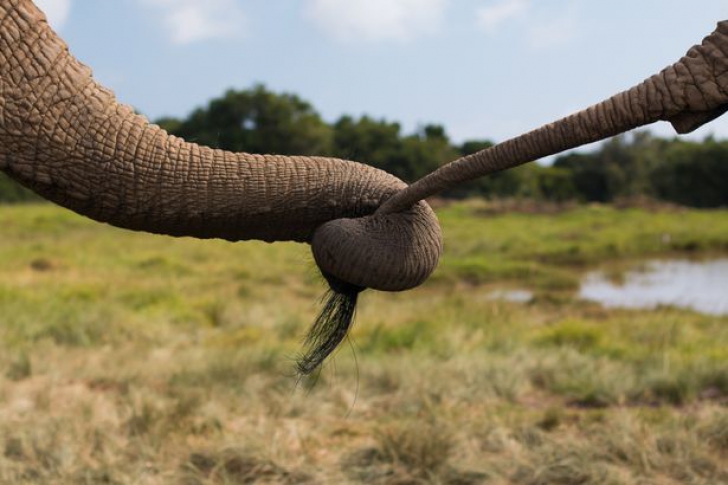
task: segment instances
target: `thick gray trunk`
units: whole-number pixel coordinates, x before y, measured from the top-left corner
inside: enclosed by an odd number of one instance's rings
[[[203,147],[173,137],[116,101],[114,94],[95,83],[89,69],[77,61],[46,23],[43,15],[30,0],[2,0],[0,7],[0,169],[43,197],[91,218],[125,228],[169,235],[236,240],[257,239],[268,241],[312,241],[317,230],[327,223],[327,235],[341,218],[359,218],[373,213],[385,199],[405,186],[401,181],[385,172],[358,163],[322,157],[294,157],[227,152]],[[382,221],[373,224],[381,230],[362,235],[354,249],[329,238],[319,238],[321,245],[313,249],[324,273],[357,286],[399,291],[420,283],[435,268],[441,249],[437,220],[429,207],[421,205],[398,218],[396,231]],[[378,254],[389,251],[396,255],[396,264],[380,269]],[[426,261],[435,261],[426,268],[411,262],[422,258],[427,253]],[[392,231],[410,235],[404,244]]]
[[[0,166],[8,174],[46,198],[95,219],[123,227],[157,233],[231,239],[295,240],[310,241],[314,228],[333,218],[358,216],[371,213],[385,197],[404,185],[397,179],[381,171],[352,162],[323,158],[291,157],[226,152],[192,144],[171,136],[116,101],[112,93],[95,83],[88,68],[79,63],[39,17],[39,13],[29,1],[4,1],[0,9],[0,148]]]
[[[406,188],[390,199],[378,210],[378,214],[394,213],[410,206],[415,202],[452,188],[469,180],[510,168],[586,144],[598,141],[659,120],[670,121],[679,133],[689,132],[725,113],[728,109],[728,20],[719,23],[715,32],[706,38],[700,46],[693,47],[680,61],[636,86],[587,109],[485,150],[452,162]]]

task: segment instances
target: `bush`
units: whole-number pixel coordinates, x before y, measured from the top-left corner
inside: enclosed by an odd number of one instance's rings
[[[38,201],[40,198],[32,192],[0,172],[0,204],[5,203],[17,203]]]

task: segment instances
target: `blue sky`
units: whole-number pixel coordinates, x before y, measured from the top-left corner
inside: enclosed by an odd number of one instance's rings
[[[678,59],[690,47],[712,31],[717,21],[728,17],[725,0],[263,0],[37,0],[77,57],[92,67],[97,78],[117,93],[118,97],[153,119],[164,115],[183,116],[230,88],[244,88],[260,82],[277,91],[295,92],[311,102],[329,122],[343,114],[362,115],[402,122],[406,132],[428,122],[444,124],[453,140],[488,138],[498,142],[580,109],[631,86]],[[728,137],[728,115],[692,135]],[[659,124],[652,129],[660,135],[673,136],[668,124]]]

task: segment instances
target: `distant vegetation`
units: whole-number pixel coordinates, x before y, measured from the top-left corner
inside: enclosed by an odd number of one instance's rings
[[[325,122],[311,104],[295,95],[274,93],[259,85],[243,91],[230,90],[184,119],[166,118],[156,121],[171,133],[211,147],[255,153],[325,155],[364,162],[392,173],[406,181],[412,182],[447,162],[491,146],[491,140],[470,140],[458,145],[450,140],[443,125],[430,124],[422,126],[415,133],[404,134],[399,123],[363,117],[344,116],[332,123]],[[563,154],[550,166],[531,164],[475,181],[445,196],[459,198],[474,196],[489,198],[520,198],[557,201],[608,202],[626,198],[647,197],[693,207],[713,207],[728,206],[728,142],[708,138],[700,142],[656,138],[644,130],[629,136],[619,136],[605,143],[596,152]],[[0,178],[0,202],[16,202],[32,196],[4,178]]]
[[[40,199],[33,193],[10,179],[2,173],[0,171],[0,203],[13,203],[35,201]]]

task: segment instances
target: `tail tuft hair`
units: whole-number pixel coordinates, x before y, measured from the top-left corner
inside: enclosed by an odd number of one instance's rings
[[[330,288],[328,292],[324,297],[325,301],[324,307],[311,328],[305,340],[306,351],[299,360],[296,367],[299,374],[305,376],[314,373],[346,337],[353,321],[359,294],[365,289],[338,281],[332,281],[332,278],[328,277]]]

